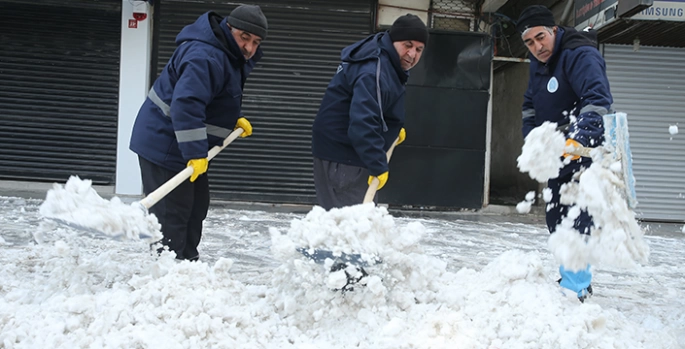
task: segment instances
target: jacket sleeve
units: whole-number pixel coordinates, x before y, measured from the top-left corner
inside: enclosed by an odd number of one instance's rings
[[[524,95],[524,100],[522,108],[522,130],[523,138],[525,139],[532,129],[536,128],[535,115],[535,111],[532,99],[533,95],[532,86],[532,68],[528,84],[528,87]]]
[[[350,121],[348,131],[348,136],[352,145],[369,172],[370,175],[377,176],[388,171],[387,157],[383,149],[385,142],[382,132],[382,124],[376,90],[377,90],[375,76],[370,73],[363,73],[353,82],[353,93],[350,106],[349,117]]]
[[[566,63],[565,71],[570,80],[573,89],[580,100],[579,110],[575,122],[571,122],[569,129],[569,138],[574,139],[584,146],[589,147],[599,146],[604,140],[604,129],[603,116],[610,112],[613,101],[610,91],[608,79],[606,73],[605,63],[598,50],[588,46],[574,50],[574,54]]]
[[[206,108],[220,89],[221,85],[219,79],[224,76],[223,68],[216,61],[208,57],[197,54],[184,59],[177,65],[178,79],[174,87],[170,110],[170,115],[178,144],[184,160],[208,157],[208,142],[205,122],[206,116]]]

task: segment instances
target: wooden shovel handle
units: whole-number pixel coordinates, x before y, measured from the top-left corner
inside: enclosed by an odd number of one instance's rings
[[[183,170],[148,195],[140,201],[140,205],[147,210],[158,202],[179,185],[189,178],[194,171],[192,166],[188,166]],[[218,145],[209,150],[208,155],[208,160],[212,160],[217,154],[237,138],[245,131],[241,128],[236,128],[223,142],[220,146]]]
[[[373,199],[378,189],[380,182],[377,177],[374,177],[368,188],[366,193],[364,197],[363,203],[373,202]],[[390,147],[386,154],[387,158],[387,162],[389,162],[391,158],[393,151],[395,147],[399,141],[399,136],[394,143]]]
[[[590,153],[594,148],[580,146],[580,147],[575,148],[574,150],[568,153],[568,154],[573,155],[584,157],[591,157]]]

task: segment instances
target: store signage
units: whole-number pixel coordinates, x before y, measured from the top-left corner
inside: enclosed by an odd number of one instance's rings
[[[618,0],[575,0],[575,24],[576,26],[588,20],[592,17],[600,13],[600,12],[617,3]]]
[[[659,1],[654,1],[652,6],[631,17],[632,19],[639,20],[655,20],[678,21],[685,21],[685,0],[663,0]]]

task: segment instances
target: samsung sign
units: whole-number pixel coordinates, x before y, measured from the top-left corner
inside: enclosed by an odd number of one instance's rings
[[[679,21],[685,21],[685,0],[663,0],[654,2],[652,6],[633,16],[630,18],[637,20],[656,20]]]

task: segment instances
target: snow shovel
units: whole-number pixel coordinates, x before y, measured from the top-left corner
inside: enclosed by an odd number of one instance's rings
[[[356,267],[363,275],[358,278],[354,278],[346,272],[347,278],[347,284],[341,289],[344,291],[350,291],[354,289],[350,286],[357,283],[364,277],[369,274],[362,268],[381,263],[381,259],[373,255],[370,263],[363,259],[361,254],[350,254],[342,253],[337,257],[331,250],[316,249],[296,248],[306,258],[313,260],[316,264],[324,264],[326,259],[330,259],[334,262],[330,271],[333,272],[344,269],[349,265]],[[363,203],[368,203],[372,202],[380,184],[378,178],[374,177],[363,199]],[[386,153],[388,163],[399,140],[399,136]]]
[[[139,202],[142,209],[147,213],[148,209],[158,202],[179,185],[189,178],[190,178],[193,173],[193,167],[188,166],[154,191],[148,195]],[[244,132],[243,128],[236,128],[223,142],[221,146],[217,145],[208,151],[208,160],[212,160],[215,156]]]
[[[345,285],[340,289],[334,289],[334,291],[342,290],[342,293],[355,290],[353,286],[358,283],[369,274],[363,268],[373,265],[381,263],[380,258],[373,256],[369,262],[363,259],[361,254],[351,254],[341,253],[340,256],[335,256],[333,252],[328,250],[314,249],[311,254],[306,248],[297,248],[297,251],[301,253],[304,257],[310,259],[316,263],[323,265],[327,259],[331,259],[333,262],[330,269],[330,273],[344,270],[347,280]],[[356,276],[351,275],[347,270],[348,265],[354,266],[358,272]]]
[[[97,196],[97,205],[85,211],[73,207],[69,208],[59,207],[63,211],[57,212],[41,209],[41,214],[47,219],[69,227],[109,238],[119,239],[123,237],[145,239],[153,237],[150,230],[157,230],[150,226],[150,220],[148,216],[148,209],[157,203],[163,198],[191,176],[194,171],[190,165],[138,202],[134,202],[130,206],[123,204],[118,200],[116,202],[103,199],[98,196],[92,188],[84,195],[89,195],[91,200],[83,200],[90,201]],[[214,146],[208,153],[208,160],[212,160],[215,156],[244,132],[243,128],[237,128],[225,139],[221,145]],[[63,196],[68,197],[73,195],[66,192]],[[48,200],[51,194],[49,190],[48,195]],[[74,200],[73,196],[67,199]]]
[[[627,119],[626,113],[619,113],[613,114],[607,114],[603,116],[605,131],[605,149],[608,150],[613,161],[620,161],[622,170],[621,177],[625,185],[622,194],[626,201],[629,208],[634,209],[637,205],[635,186],[635,180],[632,167],[632,154],[630,149]],[[590,153],[595,148],[579,147],[569,154],[587,157],[591,157]]]

